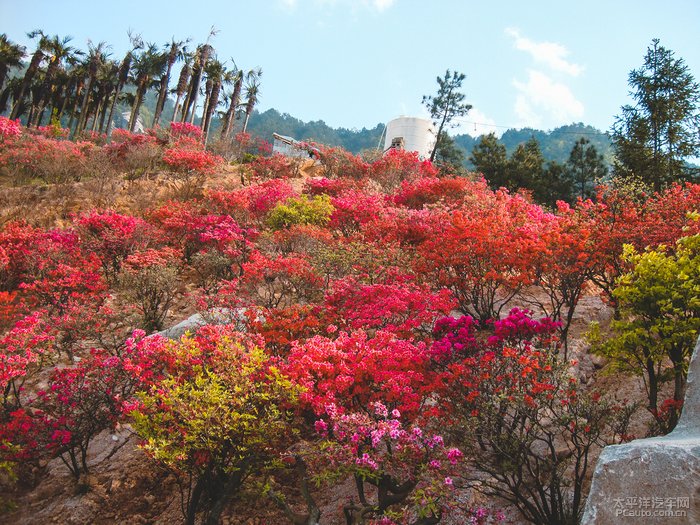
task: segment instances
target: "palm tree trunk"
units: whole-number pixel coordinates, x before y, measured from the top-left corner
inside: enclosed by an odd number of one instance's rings
[[[201,119],[200,123],[200,127],[204,130],[205,122],[207,117],[207,113],[209,106],[211,94],[213,87],[213,82],[210,78],[206,83],[205,93],[205,97],[203,105],[203,110]]]
[[[225,125],[222,129],[222,138],[227,138],[234,126],[235,122],[235,112],[240,100],[240,94],[242,90],[242,75],[235,80],[233,92],[231,96],[231,101],[225,117]]]
[[[169,64],[167,73],[161,78],[160,83],[158,99],[156,105],[153,121],[153,127],[155,128],[158,124],[167,96],[168,82],[169,84],[170,68],[171,67]]]
[[[176,121],[178,113],[181,107],[180,104],[183,95],[186,92],[191,72],[191,67],[187,62],[181,70],[176,89],[176,100],[171,122]]]
[[[93,75],[89,75],[88,79],[86,84],[80,111],[80,116],[74,133],[74,137],[78,136],[82,132],[85,127],[87,123],[87,110],[89,102],[91,89],[94,81]]]
[[[68,129],[72,129],[73,123],[75,120],[81,93],[82,93],[83,85],[82,81],[78,81],[75,92],[75,96],[71,110],[68,125],[67,124]]]
[[[103,102],[101,99],[97,104],[91,129],[92,133],[97,131],[97,127],[99,120],[99,116],[102,111]]]
[[[203,125],[204,141],[205,145],[207,144],[212,118],[218,104],[221,88],[221,82],[216,82],[212,87],[208,105],[206,107],[205,115],[205,119]]]
[[[111,135],[112,122],[114,112],[121,89],[121,86],[118,85],[116,89],[110,106],[109,115],[107,121],[107,127],[106,132],[110,137]]]
[[[13,120],[18,118],[21,106],[24,98],[35,75],[44,56],[41,50],[37,49],[34,54],[26,72],[14,103],[10,118]]]
[[[138,86],[128,125],[129,131],[133,133],[135,129],[143,99],[146,89],[147,83],[143,82]]]

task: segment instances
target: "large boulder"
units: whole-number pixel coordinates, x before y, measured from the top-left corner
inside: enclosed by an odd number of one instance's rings
[[[596,465],[591,488],[582,521],[584,525],[641,524],[700,524],[700,341],[699,337],[689,368],[683,412],[680,420],[674,431],[663,437],[635,440],[626,444],[605,447]]]
[[[228,309],[226,308],[217,308],[208,311],[202,314],[198,313],[173,326],[152,335],[159,335],[169,339],[178,340],[187,332],[192,334],[197,332],[200,328],[206,325],[225,325],[235,323],[237,331],[245,331],[246,312],[245,308]]]

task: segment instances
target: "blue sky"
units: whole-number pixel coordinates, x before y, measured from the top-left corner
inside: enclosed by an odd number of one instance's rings
[[[141,34],[144,40],[165,44],[173,36],[203,43],[213,24],[219,31],[212,41],[220,60],[233,59],[243,69],[261,66],[264,72],[259,109],[274,108],[304,120],[323,120],[331,126],[353,128],[372,127],[399,115],[426,116],[421,96],[436,92],[436,77],[449,68],[467,74],[462,90],[474,108],[455,132],[478,133],[526,126],[545,129],[580,121],[608,131],[623,104],[629,102],[627,78],[629,70],[640,67],[653,37],[684,59],[696,79],[700,81],[700,3],[696,0],[616,0],[577,2],[553,1],[363,0],[211,0],[204,2],[129,0],[108,3],[83,0],[0,0],[0,30],[13,40],[32,47],[24,33],[39,28],[50,34],[71,35],[75,46],[86,49],[88,39],[110,43],[114,58],[121,58],[128,47],[127,29]]]

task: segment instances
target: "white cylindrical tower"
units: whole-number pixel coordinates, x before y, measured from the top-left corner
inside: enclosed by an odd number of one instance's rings
[[[415,151],[423,158],[429,158],[436,139],[434,127],[430,120],[416,117],[410,117],[402,116],[387,122],[384,146],[384,152],[393,147],[400,147],[408,151]]]

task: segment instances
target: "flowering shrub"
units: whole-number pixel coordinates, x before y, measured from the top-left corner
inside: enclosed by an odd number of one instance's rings
[[[401,412],[396,409],[390,410],[379,401],[367,407],[365,412],[341,412],[331,405],[327,408],[328,418],[315,421],[315,429],[325,440],[321,446],[323,461],[329,465],[320,478],[344,477],[350,474],[355,478],[359,505],[352,500],[343,507],[349,523],[363,523],[357,518],[390,519],[402,522],[410,516],[417,516],[428,523],[437,522],[449,507],[453,492],[453,486],[463,454],[458,448],[448,448],[440,435],[427,433],[417,425],[406,426],[401,420]],[[365,483],[375,488],[376,503],[368,503]]]
[[[176,293],[178,286],[177,278],[180,268],[177,254],[173,249],[163,248],[159,250],[149,249],[131,254],[125,259],[120,277],[120,281],[124,294],[133,304],[141,316],[141,325],[147,332],[161,330],[164,322]]]
[[[303,406],[321,417],[331,405],[339,414],[366,409],[377,401],[390,408],[399,410],[406,420],[411,420],[419,415],[429,380],[426,346],[401,339],[390,333],[381,331],[371,338],[363,331],[359,330],[349,334],[341,331],[334,340],[320,335],[301,342],[293,342],[287,361],[286,373],[306,389],[301,395]]]
[[[173,138],[177,141],[180,137],[186,137],[198,140],[202,140],[203,134],[201,127],[192,124],[187,122],[170,122],[170,133]]]
[[[300,164],[299,160],[279,154],[275,153],[268,157],[256,157],[249,165],[254,177],[254,181],[263,181],[275,178],[295,178],[299,176],[299,172]]]
[[[458,419],[469,431],[465,436],[464,448],[477,447],[479,452],[470,458],[471,467],[489,476],[478,490],[488,496],[505,495],[521,512],[528,521],[535,523],[565,522],[581,512],[584,495],[584,485],[593,451],[625,437],[631,411],[604,400],[597,394],[584,391],[568,372],[568,363],[558,360],[552,349],[544,350],[557,326],[547,319],[539,321],[528,320],[522,311],[514,310],[510,318],[494,323],[494,336],[484,344],[476,344],[470,323],[449,323],[459,331],[449,330],[435,346],[433,355],[444,363],[445,357],[451,355],[450,362],[443,370],[440,383],[444,385],[441,395],[447,412]]]
[[[229,499],[237,493],[249,476],[269,468],[288,444],[290,434],[289,409],[293,407],[298,390],[278,369],[275,361],[228,329],[213,329],[202,335],[169,344],[161,343],[150,349],[155,355],[151,362],[169,362],[165,375],[155,377],[141,387],[137,402],[130,410],[134,428],[142,439],[141,447],[153,460],[171,471],[186,488],[183,492],[183,512],[187,523],[193,523],[197,512],[208,509],[215,520]]]
[[[498,317],[507,302],[519,293],[523,285],[529,283],[531,262],[526,257],[526,249],[531,238],[527,216],[520,215],[520,210],[512,211],[511,197],[505,194],[493,195],[486,191],[480,207],[463,207],[443,216],[444,220],[427,223],[433,226],[432,231],[421,230],[412,236],[420,235],[418,250],[421,256],[417,264],[418,269],[431,281],[452,291],[461,311],[470,314],[482,322]],[[523,205],[516,196],[517,206]],[[398,227],[406,223],[396,221]]]
[[[216,167],[223,162],[221,158],[212,154],[205,150],[195,149],[191,147],[191,142],[184,145],[182,139],[171,148],[164,151],[163,160],[172,170],[179,172],[196,172],[204,174],[208,174],[213,173]]]
[[[12,120],[4,116],[0,116],[0,144],[10,141],[21,136],[22,134],[22,127],[19,120],[20,119]]]
[[[366,177],[370,169],[369,164],[360,157],[352,154],[341,148],[319,146],[319,151],[320,161],[324,169],[324,176],[327,178],[337,178],[342,177],[356,180],[360,180]]]
[[[61,127],[57,119],[54,123],[44,126],[40,126],[36,128],[36,132],[47,138],[52,139],[67,139],[70,134],[70,129]]]
[[[375,219],[378,214],[384,209],[384,202],[381,196],[358,190],[348,190],[331,199],[331,203],[333,207],[333,211],[330,218],[329,226],[333,229],[337,229],[347,236],[359,231],[363,225]]]
[[[241,293],[254,304],[268,308],[286,308],[295,304],[312,302],[320,296],[321,279],[314,271],[307,259],[297,256],[269,258],[255,251],[251,256],[249,261],[242,265]]]
[[[76,142],[50,139],[40,135],[25,135],[5,144],[0,154],[0,171],[6,173],[15,184],[27,183],[35,178],[49,184],[78,181],[90,175],[85,168],[86,161],[96,148],[94,144],[87,142]]]
[[[402,181],[400,186],[392,197],[395,204],[414,209],[420,209],[427,205],[432,205],[440,202],[451,206],[456,205],[465,197],[468,191],[474,191],[474,184],[463,177],[447,178],[440,178],[434,177],[422,177],[415,179]]]
[[[334,283],[331,294],[326,297],[325,302],[329,319],[341,328],[358,329],[380,329],[395,333],[403,338],[422,332],[429,333],[433,322],[437,317],[447,315],[454,305],[450,292],[444,289],[438,292],[432,292],[428,287],[419,285],[406,276],[400,276],[390,282],[364,285],[351,276]]]
[[[4,413],[8,414],[23,405],[23,386],[26,380],[39,372],[43,367],[52,360],[53,339],[43,321],[42,312],[36,311],[18,321],[13,328],[0,339],[0,346],[2,350],[0,354],[0,388]]]
[[[354,189],[362,189],[357,186],[361,186],[358,182],[351,179],[342,178],[334,179],[330,179],[323,176],[305,179],[303,193],[313,196],[316,195],[327,195],[333,197],[337,197],[342,193]]]
[[[92,143],[98,146],[102,146],[106,145],[107,141],[107,137],[106,133],[102,133],[95,131],[85,130],[80,133],[79,138],[83,141]]]
[[[437,177],[438,171],[429,160],[421,161],[417,153],[399,149],[391,149],[369,166],[369,177],[377,181],[386,191],[391,191],[398,187],[404,181],[430,177]]]
[[[103,148],[118,168],[125,170],[133,177],[139,176],[156,169],[162,159],[163,147],[156,137],[150,134],[132,133],[123,129],[115,129],[111,136],[111,142]]]
[[[121,403],[130,395],[132,382],[127,375],[120,360],[113,356],[105,356],[94,350],[88,357],[75,366],[55,370],[51,376],[48,389],[38,393],[36,405],[44,430],[45,447],[52,456],[59,457],[72,473],[76,480],[84,473],[88,472],[87,456],[89,445],[93,438],[104,429],[112,427],[116,424],[121,413]]]
[[[277,205],[292,197],[296,197],[297,193],[287,181],[282,179],[272,179],[237,190],[231,191],[218,190],[209,192],[206,200],[213,205],[218,212],[228,214],[241,219],[248,219],[261,220]]]
[[[77,218],[76,222],[82,237],[81,241],[82,245],[88,252],[96,254],[100,259],[103,271],[109,280],[113,281],[120,269],[124,259],[136,251],[145,249],[152,241],[154,234],[153,230],[143,219],[110,211],[101,212],[93,211]]]

